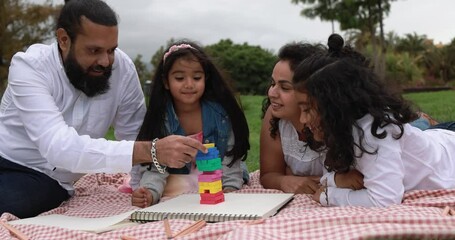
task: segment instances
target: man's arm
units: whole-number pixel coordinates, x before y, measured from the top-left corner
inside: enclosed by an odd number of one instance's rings
[[[194,160],[198,150],[203,152],[207,152],[207,150],[202,143],[196,140],[189,137],[182,136],[176,135],[170,135],[157,141],[156,144],[157,161],[162,165],[167,167],[178,168],[182,168],[185,164]],[[143,163],[150,163],[152,160],[151,154],[151,150],[152,146],[150,141],[137,141],[134,143],[133,156],[133,165]]]

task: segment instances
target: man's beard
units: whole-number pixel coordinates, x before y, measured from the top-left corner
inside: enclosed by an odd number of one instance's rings
[[[112,66],[104,67],[100,65],[90,67],[85,71],[77,61],[73,49],[71,49],[67,57],[64,62],[65,71],[69,80],[75,88],[83,92],[89,97],[93,97],[107,92],[110,87],[109,83],[109,79],[112,73]],[[87,74],[92,70],[103,70],[103,75],[99,76],[91,76]]]

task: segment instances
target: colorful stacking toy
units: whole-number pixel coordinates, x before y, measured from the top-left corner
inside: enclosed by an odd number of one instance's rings
[[[196,157],[196,164],[199,171],[201,172],[198,177],[199,186],[200,202],[202,204],[216,204],[224,201],[224,194],[222,190],[222,167],[221,160],[218,149],[213,144],[203,144],[208,149],[208,153],[205,154],[199,151]]]

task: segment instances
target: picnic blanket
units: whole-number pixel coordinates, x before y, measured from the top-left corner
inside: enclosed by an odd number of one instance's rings
[[[415,239],[455,239],[455,216],[441,216],[442,209],[446,206],[455,207],[455,189],[448,190],[414,191],[406,193],[402,205],[395,205],[385,208],[343,207],[323,207],[311,199],[311,195],[299,194],[284,208],[276,215],[258,224],[249,224],[250,222],[241,220],[215,223],[209,223],[199,231],[182,237],[181,239],[331,239],[394,239],[398,238]],[[131,205],[130,194],[120,192],[118,188],[127,174],[91,174],[83,177],[75,184],[76,190],[75,195],[59,207],[40,215],[57,214],[93,218],[110,216],[137,209]],[[130,226],[102,233],[96,233],[64,229],[64,228],[35,225],[14,225],[17,229],[33,239],[119,239],[123,236],[129,236],[138,239],[166,239],[165,233],[162,222],[150,222],[134,226]],[[276,190],[264,189],[259,182],[259,171],[250,173],[251,179],[250,184],[245,186],[237,192],[245,193],[280,193]],[[172,230],[176,232],[194,222],[193,221],[173,219],[169,220]],[[0,227],[0,239],[15,239],[6,228]],[[17,220],[15,216],[5,213],[0,216],[0,220],[5,221]]]

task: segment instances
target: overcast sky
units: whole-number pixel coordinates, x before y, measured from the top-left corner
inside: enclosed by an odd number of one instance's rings
[[[304,41],[325,43],[332,30],[331,22],[322,22],[317,19],[313,20],[300,16],[301,5],[292,4],[290,0],[105,0],[117,12],[120,18],[119,31],[119,47],[127,53],[131,58],[135,58],[137,54],[143,54],[143,60],[148,62],[157,49],[164,44],[171,38],[188,38],[204,45],[214,44],[220,40],[229,38],[235,43],[242,43],[246,42],[251,45],[259,45],[263,48],[276,52],[282,45],[292,41]],[[426,35],[437,43],[449,43],[455,36],[455,0],[399,0],[392,2],[390,14],[385,20],[385,32],[394,31],[400,36],[415,32],[420,35]],[[54,3],[62,3],[64,0],[54,0]],[[339,28],[335,24],[335,31],[339,33]]]

